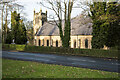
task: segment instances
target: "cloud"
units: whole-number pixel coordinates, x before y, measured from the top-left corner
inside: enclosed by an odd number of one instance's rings
[[[28,2],[26,3],[30,2],[31,3],[32,2],[36,3],[34,2],[40,2],[42,0],[17,0],[17,2],[23,2],[21,3]]]

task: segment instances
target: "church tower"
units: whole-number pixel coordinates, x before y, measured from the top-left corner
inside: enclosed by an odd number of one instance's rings
[[[33,24],[34,36],[36,34],[39,29],[44,23],[45,22],[47,21],[47,10],[46,13],[43,13],[41,8],[40,11],[41,12],[36,13],[34,8],[34,13]]]

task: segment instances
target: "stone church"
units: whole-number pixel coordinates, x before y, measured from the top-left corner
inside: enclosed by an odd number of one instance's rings
[[[43,13],[41,9],[40,12],[35,12],[35,9],[34,11],[33,27],[34,33],[34,45],[39,46],[45,46],[60,47],[62,46],[62,44],[59,33],[59,30],[57,26],[54,21],[47,21],[47,10],[46,13]],[[92,23],[88,22],[90,21],[90,19],[87,15],[87,17],[80,15],[79,16],[75,16],[77,17],[71,19],[71,34],[70,47],[73,48],[86,48],[90,49],[92,48],[91,44],[92,36]],[[64,20],[62,22],[63,24],[62,25],[64,26]]]

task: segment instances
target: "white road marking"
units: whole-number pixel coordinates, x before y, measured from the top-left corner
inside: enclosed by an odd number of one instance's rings
[[[85,60],[80,60],[83,61],[87,61]]]
[[[55,61],[49,61],[52,62],[57,62]]]
[[[71,64],[75,64],[77,63],[73,63]]]
[[[119,63],[111,63],[114,65],[120,65]]]
[[[116,63],[116,65],[120,65],[120,64]]]
[[[78,59],[70,58],[66,58],[69,60],[81,61],[83,59]]]
[[[35,55],[33,56],[42,57],[51,58],[55,58],[57,57],[49,56],[39,55]]]
[[[43,59],[34,59],[37,60],[45,61],[49,61],[51,60]]]
[[[24,54],[20,53],[22,54],[18,53],[19,54],[13,53],[8,53],[6,54],[10,54],[21,55],[26,55]]]
[[[20,55],[30,55],[38,57],[42,57],[51,58],[55,58],[57,57],[43,55],[35,54],[23,53],[18,53],[10,52],[7,54],[11,54]]]
[[[97,62],[92,60],[89,61],[81,59],[79,59],[67,58],[69,60],[81,61],[92,62]]]
[[[97,62],[95,61],[87,61],[90,62]]]

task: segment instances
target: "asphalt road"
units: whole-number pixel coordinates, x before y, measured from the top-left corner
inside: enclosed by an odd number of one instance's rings
[[[84,57],[68,56],[63,56],[47,54],[34,53],[20,52],[14,52],[2,51],[2,57],[5,58],[13,59],[32,61],[46,63],[52,64],[56,64],[68,66],[80,67],[85,68],[95,69],[100,70],[114,72],[118,72],[120,68],[120,67],[117,66],[120,66],[120,65],[117,60],[113,60],[103,59],[98,58]]]

